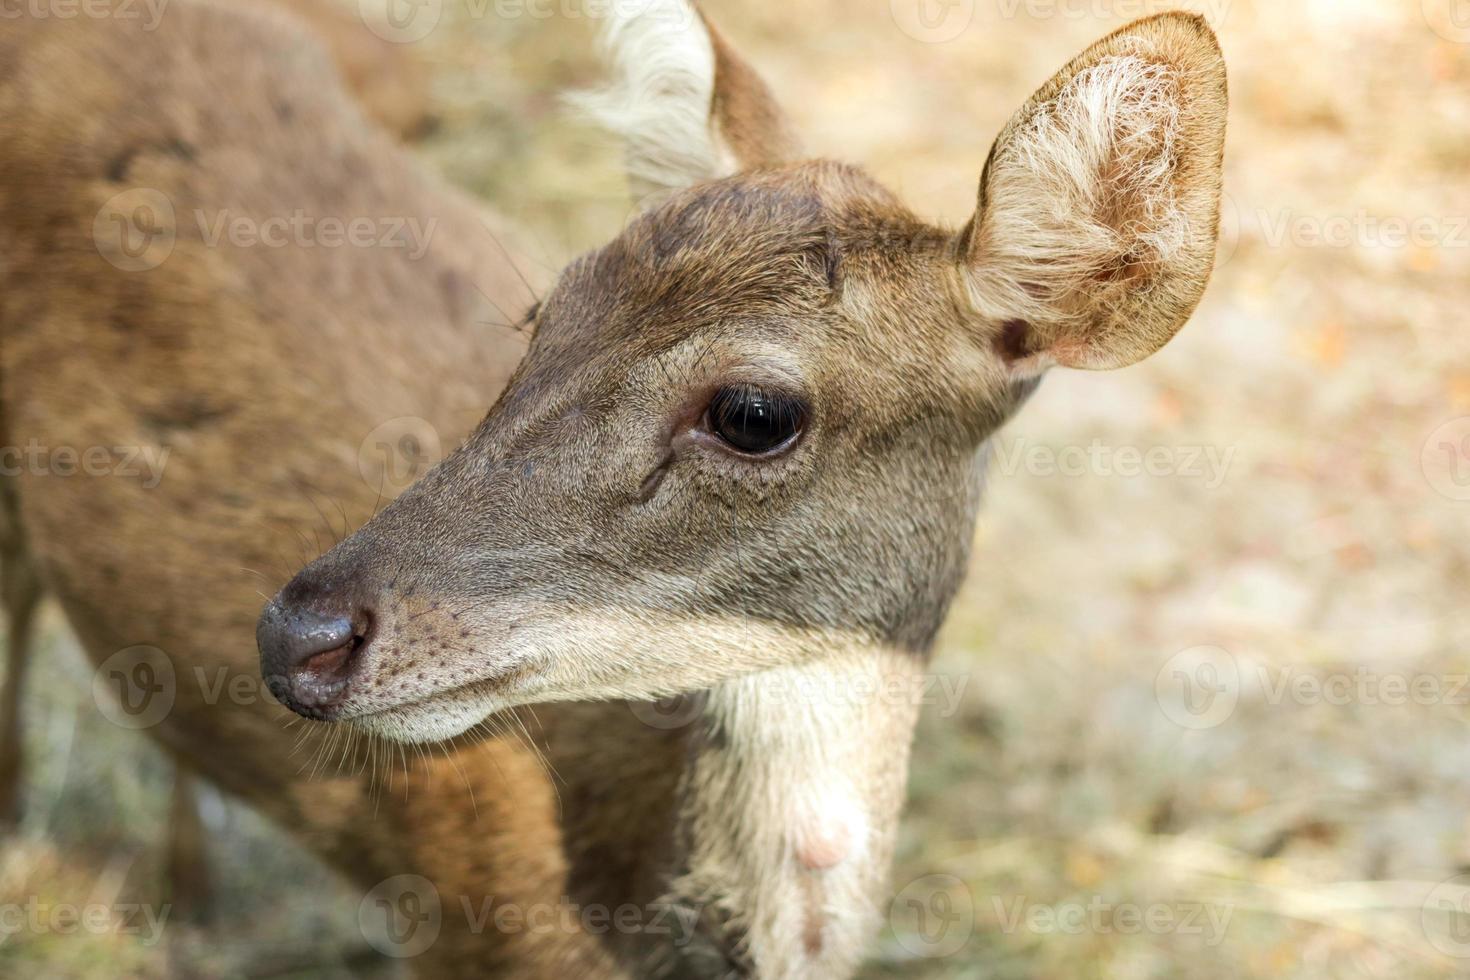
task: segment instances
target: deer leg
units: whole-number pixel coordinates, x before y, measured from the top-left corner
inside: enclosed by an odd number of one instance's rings
[[[207,835],[200,812],[193,773],[176,763],[169,818],[167,871],[169,899],[177,916],[196,925],[203,925],[211,921],[213,911],[207,853]]]
[[[22,729],[20,709],[24,676],[34,639],[35,618],[42,593],[39,581],[18,541],[0,541],[0,602],[4,607],[8,624],[7,643],[7,666],[0,695],[0,826],[14,826],[20,820],[23,765]]]

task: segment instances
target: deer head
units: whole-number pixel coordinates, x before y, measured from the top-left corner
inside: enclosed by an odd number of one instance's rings
[[[508,705],[569,699],[654,698],[709,688],[755,671],[820,663],[858,646],[923,657],[966,568],[986,443],[1048,367],[1117,368],[1160,349],[1193,311],[1213,266],[1226,109],[1225,71],[1213,34],[1200,18],[1172,13],[1137,22],[1089,48],[1041,88],[1005,127],[983,167],[976,210],[957,232],[923,222],[858,167],[805,158],[791,126],[758,76],[684,0],[658,0],[639,16],[610,22],[619,84],[583,104],[626,138],[631,177],[645,206],[609,244],[571,263],[530,316],[535,336],[516,374],[470,440],[358,531],[300,573],[266,608],[258,629],[263,671],[292,710],[406,740],[449,738]]]

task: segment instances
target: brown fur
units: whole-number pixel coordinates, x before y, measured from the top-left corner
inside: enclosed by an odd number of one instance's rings
[[[423,66],[405,46],[391,44],[371,32],[362,20],[335,0],[283,0],[275,5],[282,12],[302,19],[326,46],[353,96],[374,121],[405,138],[419,136],[430,127],[428,80]],[[11,625],[8,665],[0,715],[0,823],[14,823],[20,818],[23,757],[19,738],[22,694],[31,640],[31,626],[40,594],[39,585],[29,573],[30,562],[18,552],[24,541],[18,534],[4,545],[0,568],[6,570],[6,609]],[[177,774],[168,829],[170,893],[186,917],[194,911],[203,919],[212,904],[200,821],[190,779],[186,773]],[[115,158],[110,174],[125,176],[134,152]]]
[[[393,43],[373,33],[356,10],[357,4],[345,4],[337,0],[276,0],[282,8],[302,19],[327,46],[348,88],[370,117],[387,129],[407,139],[418,137],[433,126],[434,118],[430,109],[429,77],[425,65],[414,56],[414,46]]]
[[[299,775],[317,741],[294,753],[298,737],[260,687],[252,632],[262,599],[299,561],[300,537],[330,536],[340,505],[353,525],[369,517],[379,494],[357,472],[358,446],[379,423],[403,414],[425,417],[453,444],[493,400],[525,346],[521,335],[492,323],[529,300],[473,202],[433,180],[362,119],[313,42],[280,19],[176,3],[153,35],[97,21],[0,22],[0,146],[5,147],[0,209],[4,287],[0,291],[0,414],[4,446],[173,446],[163,481],[150,490],[139,479],[25,474],[3,482],[7,509],[17,514],[6,540],[23,540],[29,556],[4,568],[7,589],[35,568],[95,661],[140,642],[157,646],[171,657],[179,683],[176,707],[151,733],[189,766],[270,816],[367,890],[389,876],[413,871],[435,881],[446,905],[445,934],[419,962],[430,975],[438,963],[485,970],[514,963],[517,975],[559,977],[571,971],[612,972],[597,942],[572,935],[471,936],[458,899],[553,903],[564,891],[555,794],[533,754],[513,739],[493,740],[453,759],[433,756],[416,764],[409,797],[350,771]],[[266,216],[303,208],[320,215],[401,215],[440,220],[432,250],[418,263],[387,249],[210,249],[200,240],[189,210],[197,207]],[[127,274],[104,262],[92,240],[93,217],[111,196],[135,186],[158,188],[174,200],[180,238],[171,257],[155,270]],[[191,670],[250,681],[251,703],[208,703]],[[119,159],[129,160],[123,181],[111,177]]]

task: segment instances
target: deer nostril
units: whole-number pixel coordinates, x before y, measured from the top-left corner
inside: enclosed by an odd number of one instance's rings
[[[347,642],[332,649],[310,655],[300,663],[299,673],[308,674],[318,681],[348,680],[358,652],[365,642],[364,636],[355,632]]]
[[[344,701],[370,635],[373,617],[365,610],[353,616],[323,613],[309,605],[291,603],[283,594],[272,601],[263,613],[257,629],[262,671],[273,694],[288,707],[309,717],[323,718]]]

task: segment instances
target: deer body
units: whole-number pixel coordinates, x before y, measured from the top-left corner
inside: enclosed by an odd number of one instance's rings
[[[138,643],[158,647],[172,662],[177,695],[171,712],[148,731],[191,768],[258,808],[368,889],[394,874],[416,873],[435,881],[450,915],[424,963],[511,965],[531,976],[611,969],[591,938],[580,953],[576,935],[471,937],[458,900],[554,904],[564,892],[554,793],[533,753],[513,739],[491,740],[452,760],[438,754],[414,765],[410,802],[350,766],[309,779],[301,771],[311,759],[259,683],[253,637],[264,575],[279,581],[334,521],[366,521],[380,495],[358,472],[358,452],[375,427],[398,416],[422,416],[448,441],[462,437],[501,389],[525,346],[517,333],[486,324],[501,319],[493,304],[525,306],[525,288],[472,202],[435,181],[360,116],[312,38],[276,18],[180,3],[148,35],[117,21],[0,21],[2,179],[1,186],[0,443],[53,447],[171,447],[162,479],[23,471],[4,480],[7,588],[37,578],[60,603],[83,646],[97,663]],[[223,211],[260,222],[300,210],[316,216],[399,216],[439,222],[430,253],[412,263],[401,249],[208,247],[201,231]],[[171,201],[176,244],[156,268],[124,272],[100,255],[92,224],[110,199],[143,187]],[[243,679],[254,697],[210,698]],[[155,197],[124,198],[125,217]]]
[[[185,762],[268,814],[367,889],[404,873],[428,878],[443,904],[443,935],[415,964],[513,975],[847,977],[879,924],[926,654],[967,564],[985,441],[1051,364],[1096,367],[1130,363],[1166,342],[1197,302],[1213,252],[1224,90],[1217,48],[1199,21],[1160,17],[1099,44],[1036,96],[991,154],[976,215],[961,233],[927,226],[857,168],[803,159],[792,129],[753,70],[686,4],[669,0],[611,30],[625,85],[587,107],[628,137],[634,181],[649,205],[612,244],[571,264],[527,318],[535,340],[514,329],[533,297],[475,204],[436,182],[361,119],[310,46],[272,19],[180,3],[149,37],[88,22],[0,24],[0,276],[0,443],[169,447],[167,474],[155,483],[24,473],[3,483],[5,583],[33,577],[58,599],[94,661],[141,643],[163,649],[179,674],[176,705],[151,732]],[[262,220],[289,212],[416,219],[437,229],[421,259],[388,249],[253,248],[209,242],[199,211]],[[289,709],[358,736],[346,766],[302,778],[279,704],[210,702],[192,668],[253,672],[252,625],[266,684]],[[362,445],[384,421],[421,416],[456,451],[377,514],[378,491],[358,472]],[[524,909],[565,904],[673,910],[673,930],[477,929],[463,911],[487,900]],[[325,529],[337,504],[353,533],[290,579],[263,612],[247,568],[287,575],[299,561],[279,552],[286,535]],[[373,758],[427,740],[411,793],[375,793]],[[683,724],[648,724],[640,704],[665,696],[692,699]],[[1078,211],[1059,226],[1024,211],[1032,192]],[[124,231],[170,234],[109,244],[94,221],[120,211]],[[484,731],[529,721],[534,742]]]

